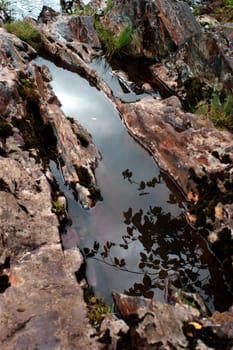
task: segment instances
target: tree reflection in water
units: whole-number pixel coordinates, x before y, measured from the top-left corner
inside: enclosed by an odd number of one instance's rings
[[[156,289],[164,290],[166,279],[171,272],[178,273],[182,287],[191,292],[200,293],[211,309],[213,305],[211,278],[207,265],[204,260],[202,251],[191,235],[190,228],[187,223],[183,214],[174,218],[170,212],[164,212],[162,208],[158,206],[150,206],[146,211],[145,209],[133,210],[130,206],[123,214],[123,220],[126,227],[125,232],[122,236],[122,242],[112,242],[108,241],[101,247],[99,243],[95,242],[93,248],[84,248],[84,252],[86,256],[96,259],[123,271],[131,272],[133,274],[141,275],[140,283],[136,277],[137,282],[124,291],[127,295],[142,296],[152,298],[156,295]],[[127,168],[121,175],[132,184],[137,184],[139,195],[146,195],[149,188],[154,186],[160,182],[160,178],[153,178],[151,181],[138,183],[132,180],[132,174]],[[131,259],[132,251],[138,255],[134,260],[133,267]],[[170,196],[169,201],[173,203],[174,199]],[[135,259],[137,263],[135,266]]]

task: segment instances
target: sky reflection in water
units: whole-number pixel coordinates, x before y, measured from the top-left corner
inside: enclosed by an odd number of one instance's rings
[[[124,292],[133,295],[144,295],[164,301],[164,289],[168,273],[178,272],[182,285],[186,290],[201,293],[211,310],[222,296],[224,285],[221,275],[214,267],[215,261],[211,254],[203,250],[204,245],[191,232],[184,218],[182,198],[168,178],[163,176],[149,154],[131,138],[121,121],[116,109],[103,93],[90,86],[87,81],[72,73],[56,67],[52,63],[39,59],[38,64],[46,63],[49,67],[54,78],[52,85],[66,115],[78,119],[90,132],[103,157],[96,171],[96,176],[103,198],[102,202],[97,203],[96,207],[88,211],[83,210],[75,201],[68,188],[64,185],[57,169],[53,166],[53,170],[60,179],[61,187],[69,199],[69,210],[73,223],[67,230],[75,230],[79,238],[79,244],[87,256],[87,277],[95,292],[111,303],[111,291]],[[214,268],[209,272],[207,264]],[[211,295],[218,287],[217,295]]]

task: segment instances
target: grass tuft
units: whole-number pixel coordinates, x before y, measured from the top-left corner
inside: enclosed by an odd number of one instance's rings
[[[9,32],[15,35],[22,40],[26,42],[30,45],[36,50],[37,50],[41,49],[43,45],[43,41],[40,33],[34,28],[33,28],[31,24],[25,21],[15,21],[13,22],[8,22],[4,25],[8,32]]]

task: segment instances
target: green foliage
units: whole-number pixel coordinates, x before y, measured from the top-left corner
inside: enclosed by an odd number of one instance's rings
[[[221,129],[227,128],[228,129],[233,131],[233,97],[232,95],[228,95],[224,97],[221,96],[221,93],[217,92],[214,92],[210,103],[210,108],[209,115],[215,126]]]
[[[95,14],[95,10],[92,8],[90,4],[83,5],[79,4],[74,4],[71,15],[84,16],[93,16]]]
[[[0,0],[0,4],[1,18],[4,20],[2,21],[7,21],[11,20],[11,13],[12,11],[10,9],[10,1],[4,0]]]
[[[117,39],[117,50],[122,50],[128,46],[131,42],[133,31],[133,30],[131,26],[127,26],[129,27],[124,28],[121,32],[118,38]]]
[[[3,12],[8,12],[9,7],[10,3],[10,1],[4,0],[0,0],[0,10],[5,11]]]
[[[216,127],[220,129],[227,129],[233,132],[233,96],[222,91],[214,90],[211,95],[209,99],[205,99],[197,103],[195,110],[196,113],[202,114],[208,116],[213,122]]]
[[[230,22],[233,20],[233,0],[222,0],[222,3],[217,6],[214,11],[214,14],[217,15],[218,19],[221,23],[225,23]]]
[[[106,14],[113,6],[113,0],[107,0],[107,2],[106,6],[104,10],[104,14]]]
[[[99,39],[101,42],[105,50],[107,57],[111,58],[112,56],[116,54],[120,55],[122,53],[126,53],[127,49],[129,46],[131,42],[133,31],[132,27],[130,26],[127,27],[123,29],[119,35],[117,36],[111,32],[102,25],[99,20],[95,19],[95,27],[97,31]]]
[[[199,5],[195,5],[193,9],[193,12],[194,16],[199,16],[201,13],[201,7]]]
[[[100,328],[101,323],[106,316],[114,315],[114,305],[111,306],[111,307],[104,304],[104,301],[100,298],[98,298],[93,296],[88,299],[88,309],[89,309],[88,313],[88,317],[92,326],[98,329]]]
[[[233,7],[233,0],[225,0],[223,1],[226,6]]]
[[[35,49],[37,50],[41,49],[43,45],[43,41],[40,33],[34,28],[33,28],[31,24],[25,21],[14,21],[16,22],[11,22],[5,23],[5,27],[10,33],[14,34],[22,40],[26,42],[30,45]]]

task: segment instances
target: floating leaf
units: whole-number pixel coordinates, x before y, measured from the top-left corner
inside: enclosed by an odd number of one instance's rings
[[[202,329],[202,325],[196,322],[189,322],[188,325],[192,325],[196,330],[198,330]]]
[[[142,190],[145,189],[146,185],[144,181],[141,181],[139,186],[138,190]]]
[[[94,243],[93,249],[96,251],[98,251],[98,250],[100,246],[100,245],[96,240]]]
[[[147,286],[151,286],[152,285],[151,278],[147,275],[145,274],[143,278],[143,284]]]
[[[125,259],[121,259],[119,263],[120,267],[124,267],[126,264]]]

